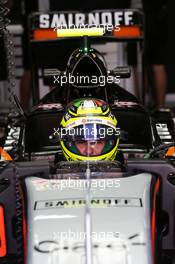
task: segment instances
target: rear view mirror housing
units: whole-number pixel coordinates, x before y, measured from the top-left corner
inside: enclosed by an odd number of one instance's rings
[[[54,76],[56,76],[55,78],[62,75],[64,73],[58,69],[54,68],[49,68],[47,69],[43,69],[43,74],[42,72],[44,83],[45,85],[49,85],[53,86],[54,82]]]
[[[119,76],[121,78],[130,78],[131,74],[131,68],[128,66],[118,66],[113,69],[109,71],[109,74],[113,76]]]

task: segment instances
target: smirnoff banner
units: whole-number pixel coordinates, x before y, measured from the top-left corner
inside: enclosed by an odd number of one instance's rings
[[[57,12],[43,13],[36,13],[32,14],[31,19],[31,25],[33,30],[38,29],[48,29],[62,27],[71,27],[75,26],[77,27],[82,26],[80,27],[93,26],[105,26],[109,25],[114,27],[119,26],[132,26],[136,25],[142,28],[143,22],[143,14],[137,10],[131,9],[125,9],[123,10],[95,10],[89,13],[82,13],[77,11],[56,13]]]

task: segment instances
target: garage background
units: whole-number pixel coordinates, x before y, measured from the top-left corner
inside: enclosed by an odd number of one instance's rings
[[[19,0],[15,0],[14,5],[10,13],[11,24],[7,27],[11,33],[13,37],[14,46],[15,68],[15,74],[16,78],[15,87],[15,92],[19,99],[19,91],[20,79],[22,75],[23,71],[22,58],[23,54],[22,53],[22,40],[21,38],[23,30],[22,23],[21,24],[22,18],[22,14],[24,11],[24,5],[23,1]],[[104,55],[108,65],[109,69],[111,69],[119,65],[119,66],[123,65],[127,65],[126,43],[108,43],[104,45],[98,45],[97,49]],[[169,76],[168,92],[166,96],[166,101],[167,105],[172,106],[174,105],[175,98],[174,89],[175,78],[173,65],[168,65],[167,69]],[[9,95],[7,89],[7,85],[8,85],[6,80],[0,80],[0,113],[4,113],[9,111],[10,104],[8,100]],[[133,74],[132,74],[130,79],[121,80],[120,85],[135,95],[135,89],[134,85]],[[48,10],[49,8],[48,4],[48,0],[38,0],[38,7],[40,11]],[[42,79],[40,79],[40,98],[49,91],[49,87],[43,85]],[[131,6],[134,8],[141,8],[141,0],[132,0]],[[138,68],[139,70],[139,77],[141,74],[141,64]],[[5,66],[5,60],[3,55],[0,59],[4,61],[4,68]],[[53,6],[55,1],[50,1]],[[141,78],[139,81],[139,85],[141,85]],[[30,6],[30,1],[28,3]]]

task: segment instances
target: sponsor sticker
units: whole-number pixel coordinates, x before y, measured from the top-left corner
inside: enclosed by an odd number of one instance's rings
[[[95,198],[97,199],[92,199],[90,202],[90,207],[93,208],[99,208],[118,207],[142,207],[142,202],[140,198]],[[34,206],[34,210],[44,210],[53,209],[80,208],[84,207],[86,205],[86,201],[83,199],[68,199],[66,200],[50,200],[40,201],[36,201]]]

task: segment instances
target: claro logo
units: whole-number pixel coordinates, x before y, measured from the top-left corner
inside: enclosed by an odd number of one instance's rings
[[[12,159],[10,155],[1,147],[0,148],[0,161],[12,161]]]

